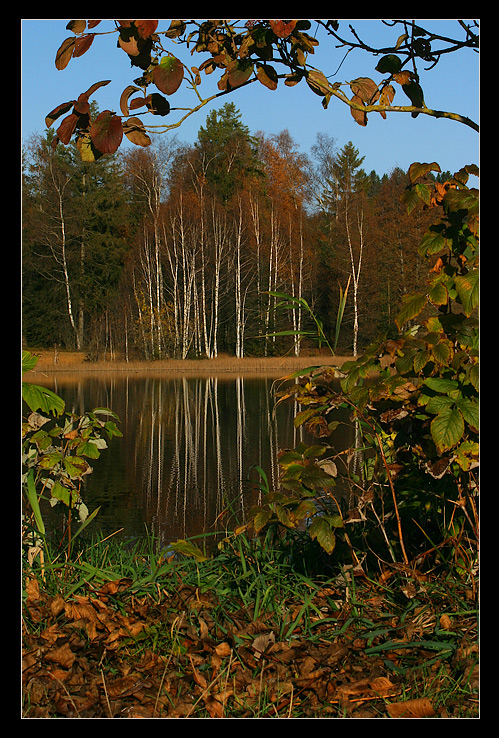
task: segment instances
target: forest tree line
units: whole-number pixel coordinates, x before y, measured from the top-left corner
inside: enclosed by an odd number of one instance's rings
[[[287,130],[277,135],[251,134],[231,102],[208,116],[192,146],[161,136],[154,146],[116,153],[92,163],[82,161],[75,146],[52,146],[54,134],[49,130],[27,142],[23,153],[22,324],[24,344],[31,348],[55,347],[85,352],[89,359],[116,358],[212,358],[222,353],[236,356],[296,354],[312,345],[297,333],[308,329],[309,314],[298,307],[283,312],[275,309],[279,299],[270,293],[279,291],[307,301],[329,337],[334,330],[341,290],[349,290],[338,353],[355,354],[379,333],[389,333],[403,296],[425,283],[425,270],[416,248],[433,217],[422,209],[409,214],[399,199],[408,183],[407,174],[398,168],[383,176],[362,169],[364,158],[351,142],[340,147],[331,136],[319,133],[309,156],[301,153]],[[296,331],[295,335],[275,336],[282,330]]]

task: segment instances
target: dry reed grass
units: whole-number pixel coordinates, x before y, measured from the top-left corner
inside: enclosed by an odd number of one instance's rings
[[[87,360],[85,353],[75,352],[58,352],[56,357],[53,351],[41,350],[31,352],[40,357],[33,374],[57,372],[75,372],[89,374],[97,372],[114,372],[168,374],[196,374],[201,375],[212,374],[266,374],[274,376],[311,366],[322,365],[340,366],[351,357],[330,356],[330,354],[274,357],[247,357],[239,358],[223,355],[213,359],[186,360],[176,359],[167,359],[152,361],[141,361],[118,359],[92,362]]]

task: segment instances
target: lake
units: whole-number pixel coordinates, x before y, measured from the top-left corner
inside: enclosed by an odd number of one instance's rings
[[[100,511],[90,526],[106,535],[122,529],[122,536],[133,540],[149,531],[164,545],[170,541],[220,530],[246,521],[248,509],[258,501],[258,475],[253,467],[257,465],[264,469],[272,489],[278,484],[278,452],[293,447],[301,440],[313,442],[302,428],[294,429],[293,418],[298,409],[292,400],[275,407],[275,378],[266,376],[236,376],[228,374],[217,376],[168,375],[160,376],[150,373],[103,373],[93,374],[55,373],[31,379],[51,388],[65,400],[67,410],[80,414],[96,407],[108,407],[118,414],[123,438],[113,438],[98,460],[90,461],[94,472],[86,478],[82,496],[90,511],[100,506]],[[328,440],[338,452],[353,443],[350,428],[341,425]]]

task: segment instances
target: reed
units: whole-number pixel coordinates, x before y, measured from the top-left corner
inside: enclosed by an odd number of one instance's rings
[[[194,374],[263,374],[278,375],[282,373],[317,365],[328,365],[340,367],[352,357],[333,356],[329,353],[316,352],[299,356],[261,357],[238,357],[222,355],[212,359],[164,359],[152,361],[138,360],[126,361],[119,358],[112,360],[87,361],[85,354],[73,352],[59,352],[54,362],[54,352],[42,350],[38,352],[34,349],[34,353],[40,356],[34,374],[75,371],[91,374],[98,372],[118,372]]]

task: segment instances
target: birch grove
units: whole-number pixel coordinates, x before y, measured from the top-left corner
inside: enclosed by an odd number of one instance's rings
[[[306,336],[318,326],[302,305],[309,305],[324,327],[326,337],[333,338],[340,290],[350,283],[339,348],[345,353],[356,354],[397,309],[402,295],[417,288],[424,275],[418,271],[417,250],[411,247],[426,226],[425,214],[408,216],[400,210],[399,198],[405,187],[406,175],[400,170],[382,180],[360,170],[362,159],[351,143],[337,151],[333,140],[321,134],[311,160],[300,153],[288,133],[251,136],[230,109],[226,115],[213,116],[196,145],[181,145],[174,141],[121,155],[120,162],[95,162],[89,171],[76,166],[68,153],[56,156],[47,140],[35,145],[25,177],[28,215],[25,219],[23,242],[25,304],[31,309],[26,336],[36,337],[42,311],[51,313],[38,344],[71,348],[87,352],[91,359],[113,355],[125,359],[201,358],[296,355],[317,346]],[[275,292],[291,296],[285,310]]]

